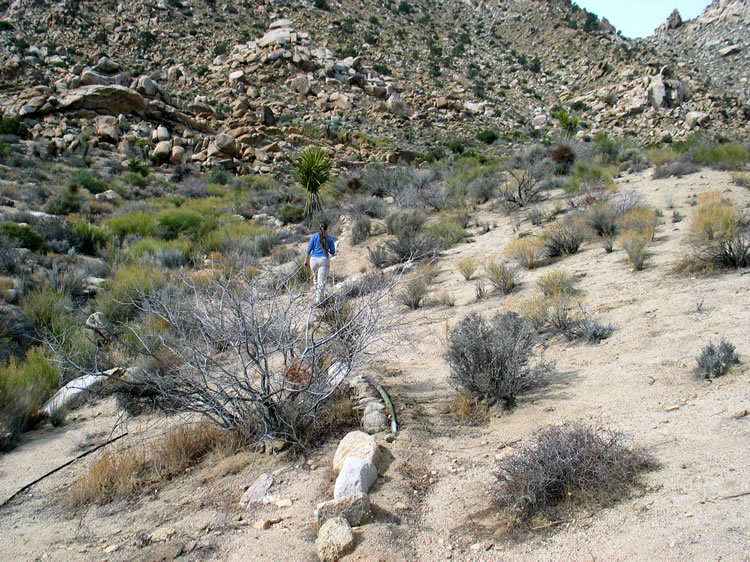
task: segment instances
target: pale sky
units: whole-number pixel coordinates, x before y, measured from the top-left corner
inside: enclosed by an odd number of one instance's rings
[[[601,18],[606,17],[609,22],[626,37],[630,38],[643,37],[652,35],[655,28],[664,23],[675,8],[679,11],[683,21],[697,17],[710,4],[710,0],[630,0],[626,1],[614,0],[573,0],[578,6],[596,14]]]

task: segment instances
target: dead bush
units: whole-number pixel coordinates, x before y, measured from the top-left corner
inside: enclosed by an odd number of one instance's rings
[[[450,381],[456,386],[489,399],[493,402],[499,401],[508,409],[515,404],[518,394],[539,384],[554,369],[553,365],[531,356],[536,342],[534,332],[526,319],[514,313],[498,314],[488,321],[475,312],[460,321],[450,333],[447,351],[444,356],[450,367]]]
[[[515,240],[508,244],[505,250],[506,255],[528,269],[533,269],[542,265],[546,262],[546,254],[544,248],[544,239],[540,237],[523,237]]]
[[[644,471],[654,468],[656,463],[651,454],[642,448],[628,445],[624,434],[608,431],[597,431],[577,423],[546,427],[537,432],[527,444],[502,459],[498,465],[500,486],[497,495],[497,505],[508,518],[509,526],[514,527],[535,517],[556,521],[574,513],[582,507],[606,507],[629,496],[633,488],[639,484],[639,475]]]
[[[518,267],[503,263],[493,259],[485,263],[484,267],[487,279],[496,291],[502,295],[508,295],[518,284]]]
[[[487,400],[478,395],[465,392],[459,392],[451,403],[451,414],[461,422],[470,425],[479,425],[487,421],[489,414],[489,410]]]

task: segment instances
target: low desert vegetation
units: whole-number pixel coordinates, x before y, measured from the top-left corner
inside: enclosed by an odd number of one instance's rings
[[[466,281],[470,281],[477,270],[478,266],[477,260],[474,257],[468,256],[459,259],[456,263],[456,268]]]
[[[130,495],[182,473],[185,469],[199,463],[209,456],[219,459],[235,452],[242,446],[242,441],[234,434],[207,424],[187,424],[172,430],[155,440],[107,450],[99,455],[89,466],[86,472],[77,479],[66,493],[66,503],[68,508],[75,511],[93,503],[102,504]]]
[[[623,434],[606,431],[597,431],[578,422],[543,428],[536,433],[522,446],[514,449],[498,463],[499,485],[496,495],[497,506],[509,530],[520,528],[521,524],[542,527],[574,517],[582,512],[601,509],[629,497],[642,486],[640,479],[641,473],[656,467],[655,459],[647,450],[630,444]]]
[[[510,409],[514,406],[520,394],[542,383],[554,370],[554,365],[540,359],[535,353],[536,339],[534,330],[526,319],[514,313],[499,314],[488,320],[476,313],[472,313],[458,323],[450,332],[445,358],[449,365],[451,383],[467,392],[477,394]]]
[[[750,223],[745,212],[740,210],[735,204],[727,200],[717,193],[709,193],[701,197],[691,216],[689,228],[690,235],[689,239],[694,253],[688,260],[687,268],[708,270],[726,268],[744,268],[750,266]]]
[[[505,251],[506,256],[515,261],[524,267],[531,270],[546,264],[548,260],[545,248],[545,242],[543,237],[535,236],[526,236],[528,237],[519,238],[511,242],[506,246]]]
[[[736,347],[731,343],[723,339],[716,345],[712,343],[705,346],[699,355],[696,359],[700,372],[703,377],[708,379],[723,375],[730,369],[732,365],[739,363],[739,358],[736,352]]]
[[[499,295],[506,295],[512,292],[517,286],[519,282],[518,277],[518,271],[517,267],[494,259],[490,259],[484,265],[485,276],[487,280]]]

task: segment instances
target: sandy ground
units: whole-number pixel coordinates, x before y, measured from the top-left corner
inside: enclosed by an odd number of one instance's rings
[[[678,179],[651,180],[649,172],[619,179],[622,188],[634,190],[665,214],[643,271],[634,272],[621,248],[608,255],[597,243],[586,244],[580,253],[534,271],[522,270],[520,290],[507,297],[494,296],[476,303],[474,281],[465,281],[455,269],[455,261],[463,256],[500,257],[514,230],[512,219],[485,208],[476,213],[475,222],[496,226],[485,233],[477,226],[472,241],[449,250],[439,261],[440,272],[433,284],[433,305],[403,314],[416,344],[399,350],[388,364],[372,372],[391,394],[403,425],[394,443],[378,435],[385,454],[380,477],[371,492],[373,519],[355,530],[356,548],[345,560],[750,560],[750,416],[740,414],[750,409],[750,274],[734,271],[708,276],[676,276],[670,267],[687,253],[688,220],[672,223],[672,207],[688,218],[692,195],[717,189],[746,208],[750,203],[750,190],[732,185],[728,173],[705,171]],[[337,443],[333,440],[307,458],[280,460],[247,453],[226,459],[211,459],[172,481],[158,484],[148,494],[71,514],[62,506],[62,495],[95,455],[68,466],[0,509],[1,560],[162,560],[179,556],[186,560],[316,560],[312,511],[318,503],[331,498],[334,480],[329,466]],[[578,275],[587,311],[615,328],[611,338],[597,345],[550,341],[544,357],[557,363],[557,372],[548,385],[523,398],[511,413],[493,410],[487,423],[473,427],[458,422],[449,411],[456,392],[447,383],[448,368],[442,357],[446,331],[472,310],[488,314],[512,309],[535,289],[537,276],[557,267]],[[514,450],[538,428],[574,420],[628,434],[635,443],[649,447],[661,466],[645,476],[646,491],[603,511],[584,511],[577,519],[515,539],[503,534],[492,503],[497,459]],[[61,428],[46,427],[27,434],[18,448],[0,458],[0,502],[24,485],[110,435],[127,430],[134,441],[159,432],[164,425],[152,419],[117,426],[113,404],[102,402],[78,410],[69,424]],[[709,383],[698,377],[695,358],[706,344],[722,338],[734,343],[743,362],[721,379]],[[274,495],[292,500],[292,507],[260,506],[245,512],[237,505],[244,488],[265,470],[275,475]],[[352,275],[366,264],[366,253],[342,236],[335,264],[338,273]],[[455,295],[455,307],[437,305],[437,295],[447,290]],[[280,518],[268,531],[254,529],[254,521]],[[527,221],[520,222],[520,230],[532,229]]]

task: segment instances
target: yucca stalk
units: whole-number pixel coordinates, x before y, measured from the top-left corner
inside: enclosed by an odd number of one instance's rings
[[[320,198],[320,191],[327,182],[329,178],[332,165],[332,161],[320,147],[315,146],[309,148],[302,152],[298,160],[294,165],[293,170],[293,176],[307,192],[307,196],[304,214],[305,218],[310,218],[317,211],[323,210]]]

